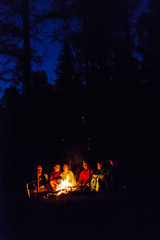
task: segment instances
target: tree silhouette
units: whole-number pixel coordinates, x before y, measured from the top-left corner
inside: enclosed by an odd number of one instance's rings
[[[159,24],[159,14],[160,6],[159,2],[155,1],[150,1],[149,9],[149,13],[144,13],[140,18],[138,22],[138,31],[139,41],[138,50],[142,56],[143,59],[140,65],[141,75],[142,79],[142,83],[147,83],[149,82],[156,87],[159,85],[160,69],[159,70],[160,58],[160,51],[159,42],[160,38],[159,29],[160,25]]]
[[[32,0],[20,1],[21,0],[8,1],[2,0],[1,2],[2,6],[0,14],[1,14],[0,27],[1,31],[1,35],[0,42],[1,40],[0,55],[1,53],[4,68],[0,72],[2,80],[15,80],[15,83],[21,82],[23,85],[23,91],[27,98],[29,96],[31,89],[31,65],[32,61],[40,63],[40,56],[36,56],[35,49],[33,51],[33,39],[37,41],[40,40],[40,36],[38,36],[38,27],[37,23],[38,13],[36,9],[35,10],[35,5],[36,1]],[[7,79],[7,74],[11,74],[12,76],[9,75]],[[32,44],[30,43],[32,38]]]
[[[67,94],[68,96],[72,95],[77,95],[80,90],[81,87],[79,79],[78,79],[75,67],[75,62],[74,58],[70,45],[68,41],[64,41],[62,50],[58,59],[58,63],[57,68],[55,71],[55,72],[57,76],[56,84],[56,88],[66,95]]]

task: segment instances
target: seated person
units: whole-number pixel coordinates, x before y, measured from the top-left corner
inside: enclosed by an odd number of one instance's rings
[[[96,173],[97,174],[93,174],[91,182],[91,191],[95,190],[95,191],[99,192],[98,191],[102,190],[102,189],[104,186],[107,190],[107,179],[105,177],[106,173],[101,162],[99,162],[101,161],[97,162],[97,169],[98,169]]]
[[[110,159],[108,163],[108,178],[109,186],[109,190],[113,191],[117,191],[118,189],[118,185],[119,169],[119,164],[116,160],[112,160]]]
[[[92,178],[93,172],[94,171],[88,168],[88,163],[85,161],[83,161],[83,168],[84,168],[80,173],[78,181],[78,185],[83,187],[87,186],[85,187],[90,187],[90,182]]]
[[[32,181],[34,189],[33,191],[34,193],[39,192],[43,192],[48,190],[47,186],[48,180],[48,175],[44,173],[43,174],[43,169],[41,165],[38,165],[36,168],[36,173],[34,177],[33,176]],[[38,183],[37,185],[37,181],[38,179]],[[38,192],[37,190],[38,187]]]
[[[63,167],[63,171],[60,175],[60,176],[62,179],[64,181],[68,179],[68,181],[71,185],[72,183],[72,186],[74,186],[78,183],[76,183],[76,179],[72,171],[70,169],[69,171],[69,166],[66,164],[64,164]]]
[[[53,191],[54,190],[55,190],[57,185],[61,183],[61,178],[60,173],[61,173],[60,169],[60,165],[58,164],[57,163],[54,167],[54,171],[50,173],[49,182],[50,180],[50,185]]]

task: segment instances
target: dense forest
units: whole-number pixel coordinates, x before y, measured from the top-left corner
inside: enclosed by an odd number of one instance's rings
[[[0,53],[1,59],[0,80],[11,84],[5,90],[0,103],[0,155],[1,183],[3,188],[8,190],[8,186],[11,193],[19,192],[24,188],[25,182],[34,173],[34,169],[37,164],[42,164],[46,172],[51,172],[55,162],[69,161],[73,170],[79,170],[83,159],[88,159],[94,168],[97,158],[107,162],[108,159],[115,159],[124,173],[124,180],[131,190],[138,191],[147,190],[152,188],[159,189],[159,150],[160,128],[159,122],[160,70],[160,48],[159,44],[160,32],[160,1],[148,0],[148,9],[142,9],[142,0],[102,0],[98,2],[87,0],[48,1],[48,10],[39,9],[40,1],[30,0],[0,0],[2,7],[0,11]],[[33,64],[43,64],[43,59],[46,54],[46,47],[43,42],[47,37],[51,43],[58,41],[61,47],[55,72],[57,77],[55,83],[49,83],[47,73],[43,68],[39,71],[33,71]],[[41,44],[41,54],[36,48]],[[47,28],[47,23],[54,28]]]

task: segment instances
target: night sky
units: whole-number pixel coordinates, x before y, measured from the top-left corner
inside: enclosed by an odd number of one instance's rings
[[[43,59],[44,63],[42,67],[43,68],[45,69],[48,75],[48,78],[50,82],[50,79],[56,80],[56,76],[54,72],[57,62],[58,52],[59,54],[60,46],[58,42],[54,43],[50,43],[46,38],[46,44],[48,47],[48,54],[49,56]],[[135,11],[135,16],[133,16],[133,17],[136,23],[137,16],[138,17],[140,16],[142,12],[147,12],[148,8],[148,0],[141,0],[141,4],[136,13]],[[41,0],[41,4],[40,2],[39,5],[40,9],[47,9],[47,2],[49,2],[52,0],[45,0],[47,1]],[[48,25],[44,27],[47,29],[53,27],[53,21],[51,24],[51,22],[47,24]],[[56,26],[57,28],[57,25]]]
[[[54,72],[54,71],[56,67],[58,54],[59,54],[60,46],[60,45],[58,42],[54,43],[50,43],[46,38],[46,44],[48,47],[48,57],[44,58],[43,61],[43,66],[39,68],[38,66],[37,69],[41,69],[42,68],[47,72],[49,83],[51,79],[52,84],[55,79],[56,81],[56,76]],[[135,22],[136,24],[136,18],[140,16],[142,12],[147,12],[148,0],[140,0],[142,1],[141,5],[138,10],[139,11],[135,12],[135,16],[133,16]],[[41,2],[39,5],[40,9],[44,9],[47,8],[47,2],[49,2],[52,0],[47,0],[45,1],[41,0]],[[53,22],[51,23],[50,21],[45,28],[47,29],[51,27],[53,27]],[[56,26],[57,28],[57,25]]]

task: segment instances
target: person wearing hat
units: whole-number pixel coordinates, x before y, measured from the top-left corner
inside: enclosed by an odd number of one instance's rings
[[[80,173],[78,181],[78,185],[83,187],[86,186],[86,187],[90,187],[90,182],[92,178],[93,172],[93,170],[91,169],[89,169],[88,164],[86,161],[83,161],[83,169]]]

